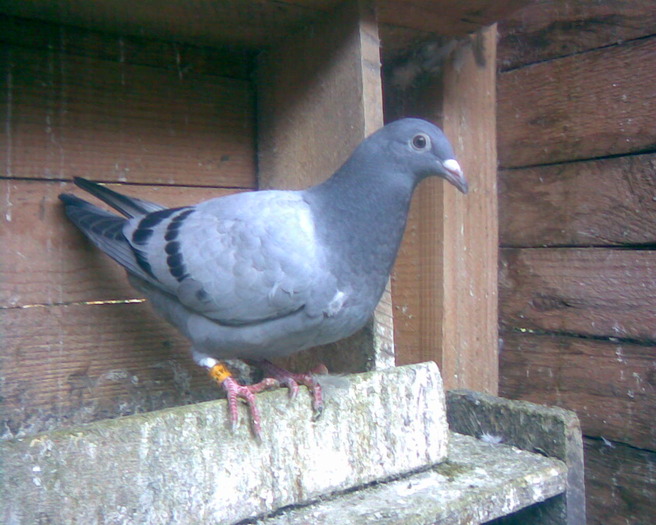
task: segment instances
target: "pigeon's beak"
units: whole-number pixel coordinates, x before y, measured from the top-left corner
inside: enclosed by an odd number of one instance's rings
[[[468,193],[468,183],[458,162],[454,159],[447,159],[442,164],[446,173],[445,178],[464,194]]]

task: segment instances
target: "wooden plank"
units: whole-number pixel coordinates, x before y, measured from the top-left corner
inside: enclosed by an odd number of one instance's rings
[[[512,69],[536,62],[552,59],[655,34],[656,30],[656,0],[617,0],[601,2],[591,2],[587,0],[572,0],[565,2],[550,0],[537,0],[518,11],[500,19],[499,27],[500,39],[498,44],[499,64],[502,70]]]
[[[498,85],[498,115],[497,128],[499,132],[498,148],[500,164],[504,167],[528,166],[638,152],[653,149],[656,144],[656,129],[653,125],[656,115],[656,92],[653,88],[656,69],[656,36],[612,47],[537,64],[500,74]]]
[[[3,354],[0,369],[0,395],[3,400],[1,432],[6,437],[29,434],[58,427],[219,397],[220,393],[203,370],[195,365],[188,354],[188,343],[169,325],[154,314],[146,304],[118,304],[114,305],[74,305],[45,307],[0,309],[0,322]]]
[[[379,61],[375,21],[364,18],[361,23],[359,13],[343,8],[333,18],[311,28],[282,46],[263,54],[260,58],[257,83],[261,87],[258,96],[258,127],[258,174],[260,186],[290,189],[301,189],[318,183],[329,177],[348,157],[361,140],[382,125],[382,96],[380,90]],[[326,42],[334,42],[326,47]]]
[[[656,452],[648,450],[640,450],[617,443],[586,439],[584,440],[586,463],[586,488],[588,496],[587,508],[589,523],[603,525],[649,524],[656,522],[656,508],[654,504],[654,487],[656,483]]]
[[[4,0],[3,5],[4,12],[24,18],[35,18],[52,22],[123,34],[210,46],[232,45],[253,48],[275,46],[288,36],[327,16],[341,4],[341,0],[261,0],[254,2],[245,2],[238,0],[224,0],[218,3],[213,0],[159,0],[157,10],[148,4],[134,5],[125,0],[95,0],[91,6],[86,0],[32,0],[28,2],[17,0]],[[462,36],[493,23],[526,4],[529,0],[469,0],[465,2],[454,0],[435,2],[431,0],[378,0],[378,16],[381,24],[454,36]]]
[[[304,189],[324,180],[338,168],[360,141],[383,124],[378,31],[371,2],[347,2],[330,16],[261,56],[258,65],[258,111],[259,179],[261,187]],[[351,341],[319,349],[286,364],[291,367],[306,367],[308,360],[343,361],[351,372],[393,366],[393,336],[391,298],[387,291],[378,307],[372,323],[357,336],[360,341],[355,352]]]
[[[7,81],[3,87],[0,103],[6,110],[5,124],[0,131],[0,149],[4,152],[2,174],[7,177],[64,179],[74,175],[95,177],[101,180],[173,184],[215,185],[250,187],[255,186],[254,109],[250,82],[190,73],[181,79],[177,72],[129,64],[68,55],[60,50],[34,50],[3,45],[0,51],[0,73]]]
[[[428,31],[447,36],[464,36],[496,22],[527,4],[529,0],[505,0],[501,1],[481,0],[441,0],[437,3],[433,0],[378,0],[378,18],[380,23],[410,28],[422,31]]]
[[[395,101],[404,112],[443,122],[444,131],[453,144],[458,158],[470,183],[470,193],[464,197],[453,188],[437,180],[427,181],[419,187],[411,212],[406,236],[394,273],[395,323],[399,363],[436,360],[440,366],[447,388],[467,388],[495,393],[497,388],[497,286],[496,282],[497,236],[495,126],[495,45],[496,31],[494,27],[484,32],[477,46],[469,46],[443,65],[444,78],[424,79],[421,89],[398,94],[400,100]],[[482,49],[483,61],[473,50]]]
[[[293,2],[269,1],[244,2],[240,0],[224,0],[218,3],[213,0],[158,0],[155,8],[149,2],[133,4],[126,0],[96,0],[91,4],[85,0],[34,0],[27,2],[16,0],[4,0],[3,7],[4,12],[17,16],[117,33],[211,46],[230,45],[257,47],[273,44],[290,32],[318,19],[324,11],[337,5],[337,0],[307,0],[298,5]]]
[[[496,175],[497,155],[495,126],[497,108],[495,91],[496,81],[496,49],[497,27],[493,26],[483,31],[465,56],[458,56],[446,66],[444,77],[443,124],[446,135],[452,138],[457,156],[470,183],[470,193],[466,196],[449,197],[448,192],[457,193],[451,188],[444,189],[444,219],[441,240],[444,257],[443,348],[443,369],[449,371],[445,383],[447,388],[466,388],[496,394],[498,389],[497,275],[498,245],[498,221]]]
[[[499,215],[500,241],[503,246],[604,245],[636,245],[656,243],[656,199],[656,154],[648,154],[617,158],[499,171]]]
[[[501,336],[500,369],[501,373],[499,390],[501,396],[562,407],[576,412],[580,419],[583,433],[589,436],[600,437],[638,447],[656,450],[656,429],[654,422],[656,399],[656,347],[570,337],[504,332]]]
[[[93,246],[66,217],[57,195],[62,192],[71,192],[79,196],[94,199],[71,183],[5,179],[0,181],[2,209],[0,236],[0,243],[3,247],[0,269],[0,308],[16,307],[34,304],[65,304],[77,302],[130,299],[141,295],[128,285],[124,270],[116,263]],[[195,203],[213,196],[220,196],[236,191],[220,189],[210,191],[206,188],[154,187],[135,185],[109,185],[119,191],[167,205],[176,206]]]
[[[640,341],[649,344],[656,342],[656,252],[643,250],[639,251],[605,249],[559,249],[502,249],[501,255],[499,287],[500,305],[500,323],[508,329],[518,328],[579,335]]]
[[[91,57],[114,62],[155,67],[171,71],[182,78],[190,73],[250,80],[252,61],[252,53],[245,49],[200,47],[176,42],[171,42],[92,31],[78,27],[54,24],[33,19],[19,18],[0,14],[0,42],[15,47],[22,47],[40,50],[51,49],[70,55]]]

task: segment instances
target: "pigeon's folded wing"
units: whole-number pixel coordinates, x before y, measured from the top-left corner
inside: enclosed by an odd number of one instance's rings
[[[316,240],[312,216],[308,206],[299,195],[289,192],[256,192],[235,195],[207,201],[197,206],[160,211],[129,220],[124,227],[124,234],[136,253],[140,265],[161,288],[176,297],[187,307],[223,324],[242,325],[282,317],[304,309],[311,316],[319,315],[337,292],[334,279],[325,265],[325,258]]]

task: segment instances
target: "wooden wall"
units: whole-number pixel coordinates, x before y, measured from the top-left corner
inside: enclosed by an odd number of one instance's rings
[[[498,98],[499,211],[500,227],[500,395],[575,409],[581,419],[584,436],[589,524],[643,524],[656,522],[656,326],[656,80],[656,4],[655,0],[599,2],[540,0],[500,24]]]
[[[370,325],[345,344],[357,360],[332,351],[327,364],[334,371],[355,371],[394,364],[393,339],[401,350],[399,362],[438,360],[447,385],[497,392],[496,255],[497,251],[496,160],[494,129],[496,27],[465,36],[527,0],[444,2],[437,17],[433,1],[423,0],[408,11],[406,2],[318,1],[319,11],[292,3],[254,2],[241,9],[215,9],[216,2],[167,2],[168,10],[112,10],[113,0],[89,10],[83,1],[76,9],[53,9],[53,3],[45,0],[33,4],[7,2],[11,15],[0,15],[0,165],[0,437],[20,436],[56,427],[217,397],[222,394],[188,356],[188,343],[154,314],[127,282],[123,270],[92,246],[66,218],[56,195],[67,190],[83,194],[71,185],[72,176],[84,176],[139,197],[179,206],[213,196],[255,188],[257,176],[264,185],[301,187],[333,171],[359,141],[383,122],[383,94],[390,86],[380,74],[380,62],[414,55],[415,47],[431,51],[443,39],[430,31],[446,32],[459,43],[451,57],[431,72],[430,85],[412,82],[402,94],[410,101],[419,85],[426,88],[417,114],[444,124],[472,187],[466,197],[436,178],[424,184],[409,224],[411,242],[405,245],[394,281],[394,306],[387,293]],[[404,108],[385,108],[389,119],[405,115]],[[355,345],[373,347],[374,352],[353,352]],[[229,47],[224,38],[241,34]],[[230,19],[236,31],[222,31]],[[281,26],[270,32],[265,20]],[[392,318],[402,327],[394,333]],[[168,42],[175,37],[190,44]],[[375,23],[375,3],[381,23]]]
[[[74,175],[109,183],[118,190],[168,205],[181,205],[255,186],[254,94],[249,76],[250,55],[237,51],[221,51],[149,40],[116,36],[0,15],[0,150],[2,154],[0,180],[0,386],[2,437],[15,436],[64,425],[218,397],[220,392],[188,356],[188,344],[174,329],[154,315],[127,283],[123,270],[87,242],[65,216],[57,194],[70,191],[83,195],[70,182]]]

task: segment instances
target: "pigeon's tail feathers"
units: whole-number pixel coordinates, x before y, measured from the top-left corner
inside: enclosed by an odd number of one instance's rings
[[[98,207],[72,194],[60,194],[59,198],[65,204],[65,211],[70,220],[84,233],[91,242],[130,272],[144,279],[150,279],[140,264],[135,253],[123,234],[123,229],[126,219]]]
[[[144,215],[151,212],[165,209],[159,204],[123,195],[102,185],[80,177],[75,177],[74,181],[76,185],[128,217],[132,217]]]

